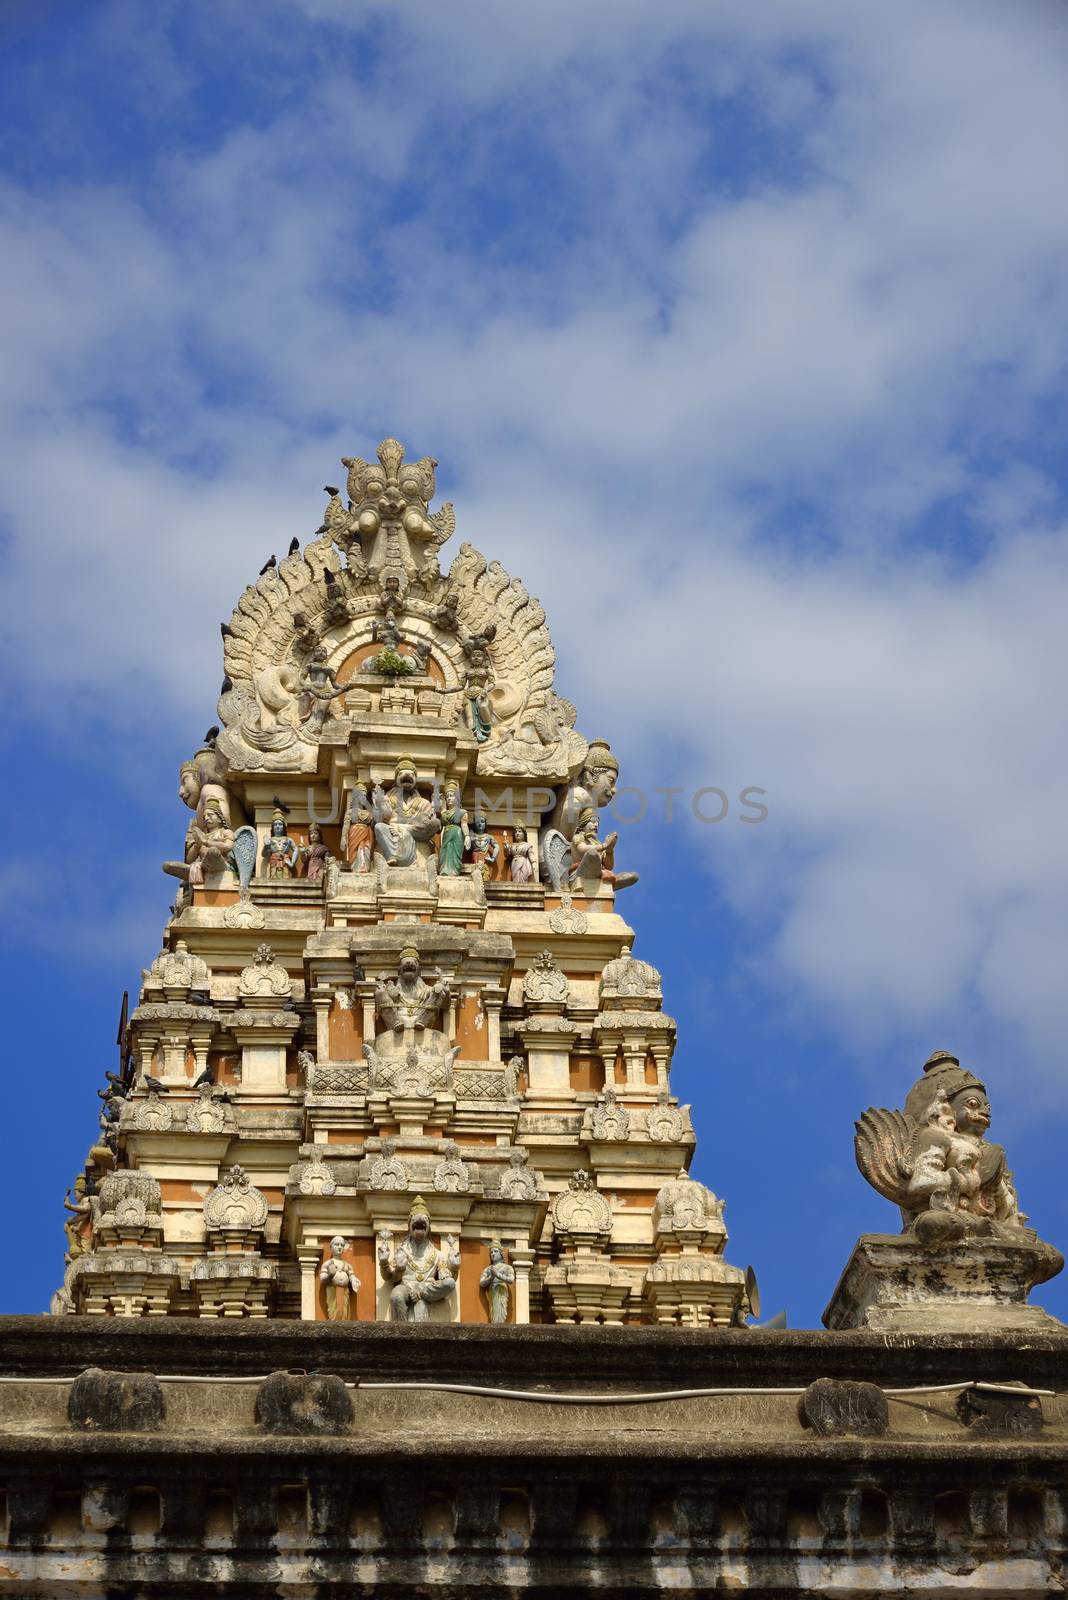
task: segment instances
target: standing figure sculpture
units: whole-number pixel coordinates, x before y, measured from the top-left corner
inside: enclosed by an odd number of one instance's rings
[[[470,836],[470,847],[473,863],[485,882],[489,882],[493,876],[493,870],[500,853],[500,842],[489,832],[484,819],[476,816]]]
[[[510,866],[510,875],[512,883],[530,883],[535,875],[534,846],[529,842],[526,829],[521,825],[516,825],[513,831],[512,841],[505,844],[505,854]]]
[[[316,645],[300,677],[298,709],[301,720],[310,731],[318,732],[326,720],[332,701],[344,693],[348,685],[339,684],[334,669],[326,665],[328,653],[324,645]]]
[[[508,1323],[512,1286],[515,1281],[515,1270],[506,1259],[504,1251],[499,1241],[493,1240],[489,1248],[489,1263],[480,1275],[480,1289],[486,1294],[491,1325]]]
[[[367,789],[363,784],[358,784],[353,788],[349,811],[342,834],[342,852],[351,870],[358,874],[370,873],[375,840],[374,817],[368,800]]]
[[[349,1321],[350,1294],[354,1296],[359,1293],[360,1281],[351,1265],[342,1255],[348,1241],[339,1235],[331,1239],[330,1245],[331,1255],[320,1268],[320,1280],[324,1287],[324,1298],[327,1315],[330,1320]]]
[[[444,787],[443,802],[441,814],[441,835],[438,856],[438,871],[441,876],[460,876],[463,872],[463,857],[470,844],[470,838],[467,814],[462,805],[460,786],[455,780],[448,780]]]
[[[284,813],[277,807],[273,814],[269,835],[263,845],[261,853],[265,874],[269,878],[288,879],[294,876],[298,860],[298,845],[289,836]]]
[[[408,1230],[403,1243],[392,1251],[392,1236],[387,1228],[379,1234],[378,1257],[383,1279],[393,1284],[390,1294],[390,1319],[399,1322],[423,1322],[429,1320],[429,1306],[455,1294],[460,1255],[456,1240],[451,1236],[447,1236],[444,1248],[434,1247],[430,1237],[430,1220],[425,1201],[418,1195],[413,1202],[408,1219]]]
[[[330,859],[330,853],[323,840],[321,829],[317,823],[313,822],[309,824],[307,844],[300,848],[300,856],[303,863],[305,877],[309,882],[320,883],[324,880],[327,863]]]

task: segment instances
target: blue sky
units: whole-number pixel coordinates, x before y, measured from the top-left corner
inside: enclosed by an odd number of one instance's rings
[[[767,1307],[814,1326],[857,1234],[894,1223],[852,1165],[852,1119],[869,1103],[897,1105],[931,1048],[951,1047],[986,1078],[1025,1208],[1046,1238],[1068,1244],[1068,1205],[1057,1180],[1065,1128],[1066,504],[1068,17],[1058,4],[904,0],[895,5],[697,0],[360,5],[351,0],[99,1],[92,6],[9,4],[0,18],[2,344],[0,522],[8,800],[0,895],[11,1023],[3,1174],[26,1223],[10,1240],[4,1310],[41,1310],[61,1274],[61,1199],[89,1144],[121,995],[156,952],[170,894],[159,868],[184,833],[175,771],[216,713],[220,621],[269,553],[313,532],[341,454],[366,453],[388,432],[440,460],[439,493],[457,502],[458,532],[523,580],[545,605],[559,653],[558,688],[578,703],[583,731],[612,740],[627,784],[766,788],[764,826],[652,818],[623,832],[621,855],[643,875],[623,906],[681,1024],[674,1080],[700,1131],[695,1173],[726,1199],[732,1261],[757,1265]],[[1039,1298],[1068,1317],[1068,1290],[1055,1281]]]

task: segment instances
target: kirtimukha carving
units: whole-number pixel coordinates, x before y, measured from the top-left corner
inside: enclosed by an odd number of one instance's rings
[[[336,512],[332,535],[351,550],[357,543],[368,573],[380,581],[389,574],[397,578],[404,589],[413,581],[431,582],[439,576],[437,552],[454,531],[455,519],[450,502],[431,516],[428,505],[435,492],[435,462],[427,456],[416,462],[404,462],[404,447],[392,438],[379,444],[377,465],[358,458],[342,458],[348,470],[349,508],[342,528]]]
[[[394,1285],[390,1294],[390,1316],[393,1321],[418,1322],[429,1320],[429,1307],[455,1294],[460,1255],[456,1240],[451,1235],[446,1238],[444,1249],[431,1243],[429,1214],[423,1199],[417,1195],[411,1207],[405,1239],[394,1252],[390,1230],[382,1230],[379,1236],[378,1258],[383,1279]]]
[[[552,950],[547,948],[537,953],[533,963],[524,976],[523,983],[524,1000],[529,1004],[557,1007],[561,1010],[566,1009],[570,995],[570,989],[566,976],[558,967]]]
[[[541,1175],[531,1170],[527,1164],[528,1156],[526,1149],[514,1148],[509,1151],[509,1164],[501,1176],[498,1189],[500,1196],[505,1199],[528,1200],[536,1199],[542,1184]]]
[[[671,1097],[668,1091],[662,1090],[658,1093],[656,1105],[646,1113],[646,1130],[648,1138],[653,1142],[678,1144],[685,1138],[688,1131],[687,1120],[682,1111],[671,1104]]]
[[[590,1123],[592,1138],[599,1140],[627,1140],[630,1132],[630,1117],[627,1111],[619,1104],[614,1090],[610,1087],[606,1087],[601,1096],[599,1101],[591,1110]]]
[[[489,1247],[489,1262],[480,1275],[480,1290],[486,1295],[490,1324],[506,1324],[509,1320],[512,1286],[515,1281],[515,1270],[508,1261],[500,1241],[494,1240]]]
[[[245,1000],[283,1000],[291,996],[292,984],[288,972],[276,961],[272,947],[266,943],[261,943],[257,948],[252,962],[241,971],[238,981],[238,993]]]
[[[396,1156],[396,1142],[391,1138],[381,1140],[381,1154],[370,1163],[368,1182],[371,1190],[389,1192],[405,1192],[408,1188],[408,1172],[403,1162]]]
[[[338,1235],[330,1240],[330,1256],[320,1268],[320,1280],[324,1287],[324,1298],[328,1319],[334,1321],[347,1321],[350,1315],[350,1298],[359,1294],[360,1282],[352,1265],[344,1259],[343,1253],[348,1243],[344,1236]]]
[[[208,1229],[222,1232],[231,1231],[241,1234],[259,1233],[264,1228],[268,1215],[268,1203],[261,1191],[252,1184],[247,1174],[240,1165],[234,1165],[204,1201],[204,1219]]]
[[[443,1159],[436,1165],[434,1175],[434,1187],[436,1192],[467,1193],[471,1186],[469,1169],[460,1157],[459,1146],[450,1140],[446,1145]]]

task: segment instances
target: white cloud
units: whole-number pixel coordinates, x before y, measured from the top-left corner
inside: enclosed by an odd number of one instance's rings
[[[804,995],[851,1038],[939,1025],[1016,1030],[1032,1081],[1043,1082],[1064,1027],[1061,822],[1068,800],[1062,631],[1065,549],[1063,485],[1027,459],[1068,354],[1061,151],[1068,143],[1058,11],[976,4],[805,7],[546,3],[537,7],[387,8],[378,13],[380,65],[356,82],[341,55],[325,60],[312,95],[233,128],[213,147],[162,154],[149,184],[5,190],[0,218],[6,349],[0,411],[11,458],[3,487],[9,671],[40,715],[61,715],[60,684],[137,723],[159,705],[207,725],[219,674],[218,624],[268,553],[313,530],[337,457],[392,430],[439,457],[466,536],[521,576],[547,607],[588,729],[618,733],[638,782],[653,753],[674,744],[694,781],[767,786],[772,819],[723,845],[693,833],[735,907],[771,929],[759,977]],[[912,526],[945,504],[976,542],[967,560]],[[538,175],[519,170],[523,153],[544,163],[550,198],[539,238],[518,202],[537,208]],[[277,13],[345,24],[356,8],[309,0]],[[726,133],[747,140],[734,187],[723,181]],[[189,67],[166,60],[168,93],[181,94]]]

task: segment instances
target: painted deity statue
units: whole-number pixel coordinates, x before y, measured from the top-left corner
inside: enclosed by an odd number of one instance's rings
[[[455,1294],[460,1255],[456,1239],[447,1236],[443,1249],[431,1243],[429,1214],[424,1200],[418,1195],[413,1202],[408,1219],[408,1230],[403,1242],[393,1251],[391,1234],[387,1228],[379,1234],[378,1258],[383,1280],[394,1285],[390,1293],[390,1319],[399,1322],[423,1322],[429,1320],[429,1306]]]
[[[615,832],[610,833],[604,841],[600,840],[596,810],[591,806],[583,809],[571,843],[571,858],[568,874],[569,886],[573,888],[580,880],[608,882],[616,890],[632,885],[639,880],[636,872],[617,872],[613,870],[614,851],[619,835]]]
[[[380,785],[376,785],[372,795],[375,842],[387,865],[406,867],[415,864],[418,858],[417,843],[431,839],[438,830],[438,819],[431,802],[418,793],[415,761],[409,757],[402,757],[395,768],[395,786],[385,795]]]
[[[334,669],[326,665],[328,651],[324,645],[318,645],[313,650],[300,678],[298,707],[301,721],[314,731],[318,731],[326,720],[332,701],[345,692],[347,686],[338,683]]]
[[[441,876],[461,876],[463,871],[463,857],[470,844],[470,838],[467,813],[462,807],[460,785],[454,780],[450,780],[444,785],[443,803],[441,813],[441,836],[438,857],[438,871]]]
[[[481,632],[462,636],[460,641],[466,664],[463,705],[463,716],[470,732],[479,744],[489,740],[492,728],[491,692],[496,682],[488,647],[497,633],[495,625],[491,625]]]
[[[350,1263],[342,1256],[348,1242],[339,1234],[330,1240],[330,1257],[321,1265],[319,1277],[324,1287],[324,1298],[328,1319],[342,1321],[349,1320],[350,1297],[359,1293],[360,1281]]]
[[[397,980],[380,980],[375,987],[376,1011],[387,1027],[395,1030],[432,1027],[450,998],[450,986],[448,980],[439,974],[431,986],[421,976],[420,958],[414,947],[407,947],[401,952]]]
[[[263,845],[261,854],[266,877],[276,879],[288,879],[294,876],[299,856],[299,846],[289,837],[285,816],[281,810],[276,809],[273,815],[269,835]]]
[[[330,858],[330,853],[323,840],[321,829],[317,823],[309,823],[307,844],[300,848],[300,856],[303,866],[305,878],[310,882],[319,883],[323,881],[327,863]]]
[[[470,838],[470,847],[472,859],[477,871],[481,873],[484,881],[489,882],[493,875],[493,868],[500,854],[500,843],[489,831],[483,818],[476,816]]]
[[[368,800],[367,789],[362,783],[354,787],[342,839],[342,852],[353,873],[364,874],[370,872],[375,840],[374,817]]]
[[[910,1089],[902,1112],[870,1107],[856,1123],[856,1159],[862,1173],[877,1190],[900,1207],[905,1231],[927,1248],[948,1247],[963,1239],[986,1238],[1038,1246],[1043,1258],[1040,1282],[1060,1271],[1064,1261],[1059,1252],[1039,1240],[1021,1211],[1003,1147],[985,1140],[990,1123],[990,1108],[984,1084],[947,1052],[938,1050],[925,1063],[923,1075]]]
[[[576,860],[580,859],[573,850],[573,840],[584,813],[589,809],[597,810],[611,804],[616,792],[619,766],[607,743],[594,739],[589,745],[582,765],[576,777],[559,795],[548,825],[541,837],[542,876],[556,892],[566,889]],[[637,881],[637,875],[616,874],[614,886],[620,888]],[[599,865],[591,859],[587,865],[599,876],[602,870],[612,870],[602,857]],[[591,835],[587,828],[585,855],[590,856],[596,834],[595,825]],[[608,852],[611,848],[607,842],[598,849]]]
[[[181,764],[179,783],[179,798],[194,813],[186,832],[183,862],[163,862],[164,872],[187,883],[203,883],[205,872],[220,871],[227,867],[237,872],[243,898],[247,893],[256,860],[257,845],[255,829],[248,825],[236,826],[225,781],[226,761],[210,743],[201,748],[191,760]]]
[[[512,1286],[515,1281],[515,1270],[506,1259],[504,1251],[499,1242],[494,1239],[489,1248],[489,1263],[480,1275],[480,1288],[486,1295],[491,1325],[508,1323]]]
[[[515,883],[530,883],[535,875],[535,861],[533,845],[529,842],[526,829],[520,824],[513,829],[513,839],[505,845],[505,854],[509,865],[511,881]]]

